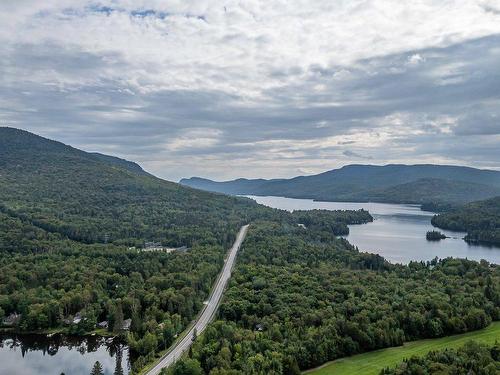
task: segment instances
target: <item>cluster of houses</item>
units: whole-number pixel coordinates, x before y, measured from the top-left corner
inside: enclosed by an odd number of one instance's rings
[[[87,319],[82,316],[81,312],[77,312],[72,319],[68,318],[63,321],[65,325],[78,324],[83,320],[85,321]],[[123,322],[121,329],[126,331],[130,330],[132,320],[130,319],[125,319]],[[109,322],[105,320],[105,321],[98,322],[96,325],[97,328],[101,328],[106,329],[109,327]]]
[[[15,313],[11,313],[9,316],[5,317],[2,321],[2,325],[6,327],[10,327],[17,326],[21,320],[22,314]],[[81,312],[77,312],[73,317],[69,317],[63,320],[64,325],[75,325],[79,324],[83,320],[84,322],[87,318],[83,317]],[[132,321],[131,319],[125,319],[122,325],[121,330],[127,331],[130,330],[131,325]],[[107,329],[109,325],[108,321],[103,321],[96,324],[96,328],[102,328]]]

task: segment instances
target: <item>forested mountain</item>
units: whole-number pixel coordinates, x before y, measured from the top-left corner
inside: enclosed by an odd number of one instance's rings
[[[316,175],[295,177],[291,179],[265,180],[260,179],[256,180],[239,179],[234,181],[216,182],[195,177],[181,180],[181,184],[201,189],[229,194],[275,195],[296,198],[307,198],[319,200],[342,201],[369,201],[399,203],[426,203],[433,202],[458,204],[491,197],[500,194],[500,171],[481,170],[467,167],[431,165],[389,165],[383,166],[361,165],[349,165],[344,167]]]
[[[253,215],[260,215],[274,211],[257,205],[254,201],[204,192],[159,179],[146,173],[137,165],[117,158],[87,153],[24,131],[10,128],[0,128],[0,210],[12,217],[17,217],[49,232],[57,233],[74,240],[89,243],[111,243],[141,246],[145,240],[158,241],[173,246],[191,245],[198,242],[227,245],[232,242],[235,233],[239,226],[249,221]]]
[[[494,198],[482,201],[470,203],[462,207],[446,213],[434,216],[432,220],[432,224],[440,228],[458,231],[467,231],[466,241],[475,242],[491,243],[500,246],[500,196]]]

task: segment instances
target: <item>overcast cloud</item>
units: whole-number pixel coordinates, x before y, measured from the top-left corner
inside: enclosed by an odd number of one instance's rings
[[[18,127],[91,151],[98,151],[137,161],[147,170],[171,181],[194,175],[219,179],[242,177],[286,177],[319,172],[351,163],[445,163],[500,169],[500,0],[422,0],[407,2],[392,0],[307,1],[249,0],[245,1],[127,0],[89,1],[79,0],[20,0],[0,2],[0,126]]]

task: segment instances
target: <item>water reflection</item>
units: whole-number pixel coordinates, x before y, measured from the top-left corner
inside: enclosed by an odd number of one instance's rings
[[[128,348],[118,339],[106,339],[98,336],[78,337],[70,337],[63,335],[55,335],[50,338],[44,335],[0,335],[0,375],[44,375],[51,374],[58,375],[63,373],[67,375],[88,375],[97,360],[101,365],[105,375],[125,375],[129,373],[130,366],[129,361]]]
[[[380,254],[390,261],[396,263],[407,263],[412,260],[423,261],[431,260],[435,257],[444,258],[449,256],[479,260],[484,259],[492,263],[500,264],[500,248],[479,244],[469,244],[463,240],[465,233],[439,230],[451,238],[440,241],[427,241],[425,237],[427,231],[434,229],[430,221],[434,213],[423,211],[416,205],[346,202],[319,202],[306,199],[296,199],[280,197],[268,197],[248,196],[260,203],[272,207],[291,211],[296,210],[324,209],[331,210],[357,210],[363,208],[369,211],[375,219],[372,223],[349,226],[350,234],[346,237],[348,241],[362,250]]]

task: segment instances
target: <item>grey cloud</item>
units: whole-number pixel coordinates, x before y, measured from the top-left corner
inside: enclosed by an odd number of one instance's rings
[[[370,160],[374,158],[371,156],[363,155],[359,153],[355,152],[351,150],[346,150],[341,153],[345,156],[352,158],[365,159]]]
[[[415,162],[434,156],[478,166],[498,167],[498,151],[482,135],[499,135],[500,72],[498,68],[500,35],[463,42],[446,48],[432,48],[360,61],[354,66],[311,66],[309,70],[293,69],[273,72],[274,77],[295,78],[279,87],[263,90],[261,97],[249,99],[222,90],[166,89],[144,92],[123,77],[105,74],[127,66],[127,62],[119,54],[101,55],[69,48],[61,49],[54,45],[21,45],[4,51],[7,57],[0,64],[0,72],[17,73],[16,79],[0,78],[0,120],[2,124],[22,127],[94,151],[112,151],[122,157],[137,158],[146,164],[178,157],[180,163],[204,157],[228,162],[243,158],[261,160],[273,148],[282,151],[282,159],[302,161],[300,166],[283,163],[283,167],[293,173],[298,167],[309,168],[312,159],[324,156],[343,157],[346,163],[353,159],[370,159],[376,162],[384,162],[391,158],[408,158]],[[214,142],[206,145],[168,150],[165,145],[185,136],[190,129],[200,129],[196,136],[215,130]],[[357,140],[343,139],[356,136],[366,138],[382,131],[394,133],[382,149],[363,149]],[[320,141],[329,137],[340,137],[338,145],[355,145],[356,151],[325,146],[320,149],[304,145],[306,141]],[[39,82],[36,72],[58,72],[62,82]],[[175,179],[183,176],[171,175],[171,159],[160,174]],[[407,58],[415,54],[425,57],[425,61],[410,65]],[[385,117],[402,115],[402,123],[389,124]],[[266,141],[284,141],[287,145],[271,146]],[[334,73],[349,70],[349,75],[340,79]],[[449,123],[443,122],[442,117],[457,119]],[[476,138],[472,140],[462,140],[466,136]]]

